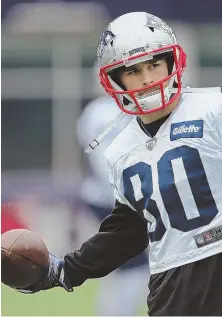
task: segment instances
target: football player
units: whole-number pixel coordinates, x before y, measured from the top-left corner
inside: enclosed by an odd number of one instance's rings
[[[148,298],[149,315],[222,315],[222,291],[221,287],[222,275],[222,100],[222,93],[193,90],[183,93],[182,76],[186,66],[186,54],[178,43],[173,30],[161,19],[145,12],[133,12],[121,16],[110,23],[101,36],[98,52],[100,68],[100,80],[107,93],[114,98],[117,104],[123,112],[133,115],[133,119],[115,139],[106,151],[105,155],[110,173],[110,182],[114,188],[115,204],[112,214],[102,222],[98,233],[83,244],[80,249],[68,254],[61,260],[51,255],[51,262],[48,273],[42,282],[22,292],[34,292],[60,285],[70,292],[88,279],[105,276],[131,258],[144,251],[149,243],[149,259],[151,274],[149,285],[150,291]],[[104,110],[101,106],[101,117]]]

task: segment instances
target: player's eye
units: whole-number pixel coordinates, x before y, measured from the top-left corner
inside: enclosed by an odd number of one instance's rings
[[[160,66],[160,64],[159,63],[156,63],[148,65],[149,70],[150,69],[154,69]]]
[[[125,72],[125,73],[127,76],[131,76],[137,74],[138,74],[139,70],[135,67],[131,69]]]

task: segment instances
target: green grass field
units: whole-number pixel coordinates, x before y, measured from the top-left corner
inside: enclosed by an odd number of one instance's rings
[[[91,316],[95,315],[94,303],[97,289],[98,285],[98,281],[89,281],[80,287],[76,289],[73,293],[69,293],[59,288],[54,289],[46,292],[42,292],[31,295],[22,294],[11,289],[7,287],[2,284],[1,305],[2,303],[1,314],[3,316],[76,316]]]
[[[32,295],[28,295],[22,294],[5,286],[2,284],[1,291],[1,316],[95,316],[95,300],[99,283],[99,279],[85,282],[81,287],[76,288],[73,293],[69,293],[59,288],[44,292],[40,292]],[[146,307],[144,306],[137,314],[141,316],[146,316]]]

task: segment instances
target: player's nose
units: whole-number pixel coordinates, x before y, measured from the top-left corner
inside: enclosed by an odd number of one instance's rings
[[[154,79],[150,71],[146,69],[143,69],[142,74],[142,85],[145,86],[150,85],[154,83]]]

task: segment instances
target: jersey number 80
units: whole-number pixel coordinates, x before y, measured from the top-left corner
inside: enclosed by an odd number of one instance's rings
[[[170,226],[180,231],[186,232],[209,224],[217,214],[218,210],[210,188],[200,155],[197,149],[186,146],[180,146],[180,147],[167,151],[160,159],[157,164],[159,188],[163,203],[169,218]],[[150,224],[155,223],[155,228],[149,232],[149,237],[152,242],[161,240],[166,230],[156,203],[151,197],[153,193],[153,183],[151,166],[143,162],[140,162],[123,170],[123,178],[124,196],[137,211],[143,214]],[[189,214],[189,209],[184,205],[178,192],[183,189],[177,188],[176,176],[173,169],[172,162],[178,159],[178,164],[183,164],[189,185],[198,214],[195,216]],[[139,177],[141,185],[140,192],[142,195],[136,199],[135,194],[138,190],[132,180],[135,176]]]

